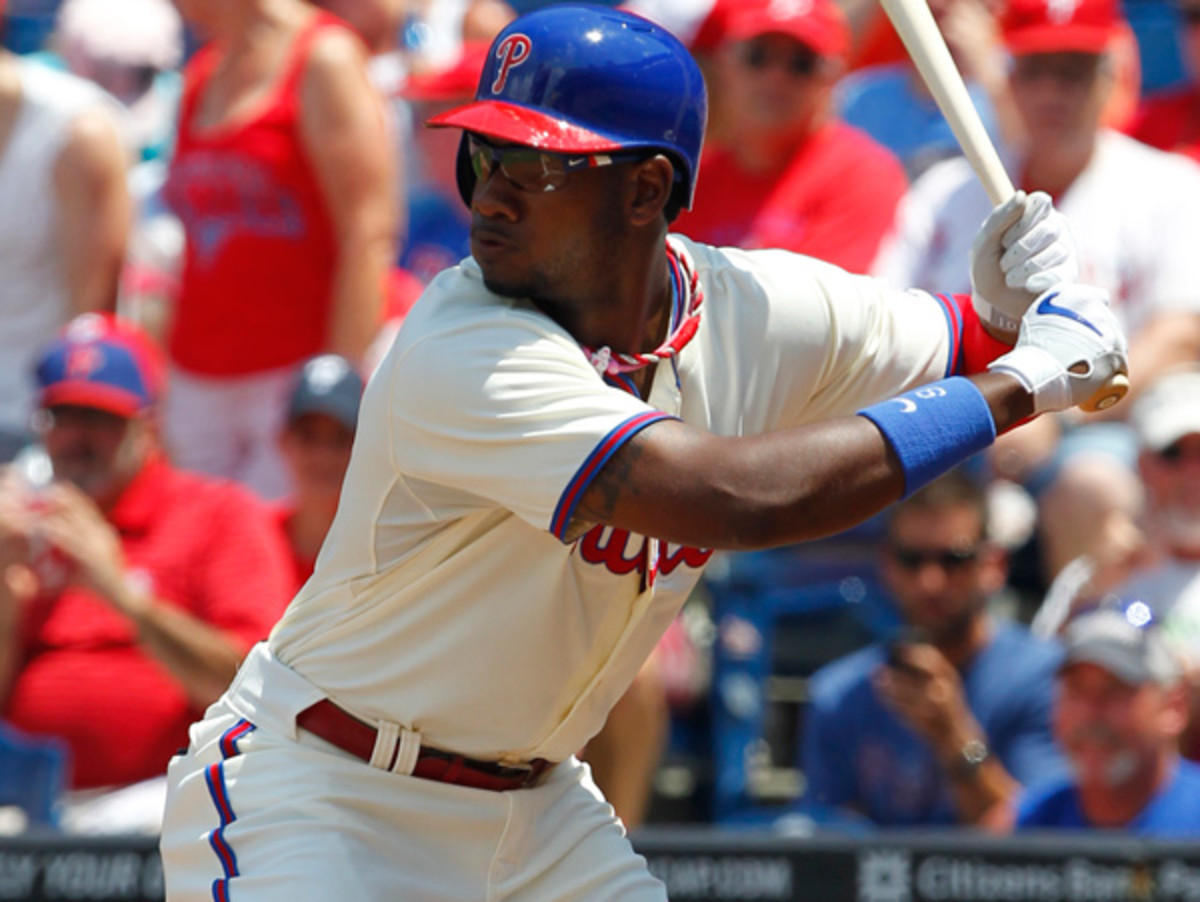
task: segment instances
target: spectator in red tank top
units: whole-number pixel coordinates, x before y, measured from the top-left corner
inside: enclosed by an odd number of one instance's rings
[[[288,489],[276,442],[288,390],[299,362],[326,350],[359,362],[378,328],[387,269],[393,257],[395,210],[393,151],[378,95],[366,76],[367,50],[344,24],[300,0],[178,0],[185,19],[211,41],[188,64],[176,152],[165,194],[183,223],[187,240],[180,295],[167,342],[174,367],[165,424],[170,450],[182,466],[239,479],[269,498],[281,497]]]
[[[728,11],[724,39],[717,62],[728,139],[714,138],[702,158],[694,205],[677,219],[676,230],[703,242],[752,248],[778,247],[818,257],[855,272],[866,272],[908,183],[897,157],[865,134],[834,118],[832,91],[843,70],[850,36],[843,15],[833,0],[794,3],[747,0]]]
[[[171,754],[187,743],[187,725],[224,691],[251,644],[265,637],[290,598],[285,549],[265,505],[242,487],[174,469],[159,451],[155,416],[163,382],[163,365],[144,333],[125,322],[96,313],[77,317],[40,356],[37,365],[42,442],[56,481],[46,485],[19,476],[16,467],[0,471],[0,713],[24,732],[60,736],[71,751],[73,789],[119,788],[162,777]]]

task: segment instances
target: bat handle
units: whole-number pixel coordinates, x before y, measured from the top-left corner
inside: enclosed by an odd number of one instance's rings
[[[992,204],[997,206],[1008,200],[1016,191],[993,146],[988,143],[981,152],[974,144],[964,148],[964,152],[981,182]]]

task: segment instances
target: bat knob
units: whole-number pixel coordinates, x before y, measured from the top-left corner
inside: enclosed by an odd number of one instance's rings
[[[1124,373],[1117,373],[1111,377],[1089,398],[1077,406],[1087,412],[1098,412],[1106,410],[1118,402],[1128,393],[1130,386],[1129,378]]]

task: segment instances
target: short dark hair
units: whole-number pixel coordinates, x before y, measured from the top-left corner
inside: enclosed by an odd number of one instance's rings
[[[977,513],[981,526],[981,538],[988,538],[989,509],[987,491],[982,481],[962,465],[937,478],[894,506],[889,517],[889,527],[896,517],[907,511],[942,511],[952,508],[967,507]]]

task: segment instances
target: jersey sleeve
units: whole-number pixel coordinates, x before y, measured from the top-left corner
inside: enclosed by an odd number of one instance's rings
[[[427,489],[456,492],[459,506],[503,507],[530,523],[564,538],[580,496],[614,453],[646,426],[668,417],[630,394],[606,384],[571,338],[538,315],[509,310],[415,341],[397,361],[392,373],[390,406],[394,421],[394,465],[419,497]]]
[[[959,372],[963,329],[962,308],[951,298],[917,290],[897,291],[881,280],[855,275],[808,258],[777,251],[755,252],[756,276],[752,281],[764,296],[765,313],[739,313],[750,325],[733,324],[733,329],[753,328],[758,318],[766,321],[765,339],[752,355],[758,381],[770,380],[780,404],[779,417],[768,419],[767,428],[801,425],[834,416],[852,415],[855,411],[909,389]],[[744,291],[738,303],[748,304]]]

